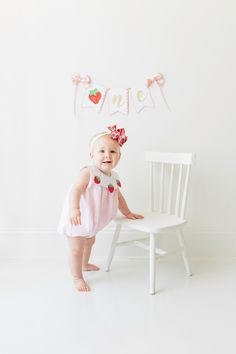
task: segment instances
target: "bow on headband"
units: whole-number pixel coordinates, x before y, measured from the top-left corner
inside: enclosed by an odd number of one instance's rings
[[[116,125],[112,125],[114,126],[110,126],[107,128],[111,131],[110,136],[112,139],[117,141],[120,146],[122,146],[127,140],[128,139],[126,135],[125,134],[125,129],[123,128],[118,129],[117,130]]]

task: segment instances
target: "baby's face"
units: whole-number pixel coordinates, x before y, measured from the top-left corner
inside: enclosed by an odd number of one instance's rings
[[[117,141],[111,139],[110,137],[106,136],[101,136],[94,144],[93,149],[90,154],[93,161],[96,167],[100,169],[101,171],[107,175],[110,175],[111,171],[118,163],[121,155],[120,152],[120,147]]]

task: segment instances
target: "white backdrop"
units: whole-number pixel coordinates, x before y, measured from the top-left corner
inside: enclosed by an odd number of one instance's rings
[[[185,0],[111,1],[107,0],[93,1],[45,1],[2,1],[0,14],[1,42],[0,90],[1,104],[0,157],[1,161],[0,206],[0,257],[59,256],[64,255],[64,241],[56,236],[55,230],[66,191],[80,168],[89,161],[88,141],[94,133],[102,131],[109,123],[125,127],[129,140],[124,148],[121,162],[117,169],[123,183],[123,192],[131,209],[137,212],[147,206],[146,175],[142,154],[145,149],[179,152],[194,152],[197,156],[197,162],[192,171],[188,216],[188,242],[191,254],[199,256],[235,256],[236,246],[235,189],[236,171],[234,156],[236,150],[235,129],[235,32],[236,28],[235,15],[236,6],[233,0],[218,1],[212,0],[189,1]],[[165,93],[173,112],[167,111],[156,88],[152,89],[156,109],[147,108],[137,115],[131,104],[129,117],[118,114],[109,117],[107,104],[99,115],[90,109],[80,109],[78,120],[73,115],[73,88],[70,77],[77,72],[83,75],[88,74],[97,82],[109,87],[128,87],[139,83],[161,71],[166,77]],[[94,256],[105,256],[110,241],[109,232],[99,235]],[[122,249],[120,255],[134,254],[128,249]]]

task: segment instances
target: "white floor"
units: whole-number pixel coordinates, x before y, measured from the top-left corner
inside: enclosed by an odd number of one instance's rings
[[[114,260],[110,274],[105,272],[103,263],[99,262],[102,268],[99,272],[87,273],[87,278],[92,288],[90,293],[82,294],[74,291],[66,261],[0,261],[0,353],[7,354],[112,354],[151,353],[170,354],[174,353],[189,354],[221,353],[236,354],[236,260],[220,261],[192,261],[193,277],[187,277],[180,259],[159,262],[157,275],[159,292],[152,297],[148,292],[148,260],[126,259],[128,260]]]

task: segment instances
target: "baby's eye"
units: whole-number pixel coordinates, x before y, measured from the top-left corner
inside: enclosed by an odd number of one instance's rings
[[[116,151],[115,150],[111,150],[111,153],[116,153]]]
[[[102,149],[98,152],[103,153],[104,153],[104,150]]]

